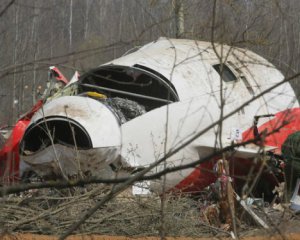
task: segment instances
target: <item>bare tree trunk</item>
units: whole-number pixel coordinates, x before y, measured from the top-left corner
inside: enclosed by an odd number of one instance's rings
[[[89,14],[92,3],[90,0],[87,0],[85,1],[86,5],[84,20],[84,39],[86,40],[88,35],[89,21]]]
[[[33,74],[32,91],[32,104],[33,106],[36,102],[36,72],[37,68],[36,63],[38,51],[37,31],[37,23],[38,9],[36,6],[36,1],[34,1],[34,16],[32,24],[32,30],[31,35],[33,40],[34,46],[33,54],[34,54]]]
[[[16,67],[17,61],[17,47],[19,39],[19,15],[18,17],[19,11],[19,7],[16,3],[15,6],[15,38],[13,54],[13,63]],[[17,113],[16,112],[16,73],[16,68],[15,66],[13,77],[12,96],[12,115],[11,119],[12,123],[14,123],[16,118]]]
[[[53,55],[53,51],[54,35],[55,34],[54,27],[54,21],[52,16],[51,18],[51,23],[49,24],[51,24],[50,28],[51,28],[50,32],[51,30],[50,35],[50,57],[52,60]],[[55,6],[53,3],[52,5],[55,10]]]
[[[174,0],[174,8],[175,26],[175,34],[176,38],[180,38],[183,37],[184,33],[184,5],[182,0]]]
[[[122,30],[123,20],[122,22],[123,18],[124,6],[124,0],[122,0],[121,7],[121,11],[119,25],[119,39],[121,42],[122,38]]]
[[[248,38],[248,29],[249,25],[248,27],[249,21],[250,12],[249,9],[249,2],[248,0],[244,0],[247,2],[245,2],[246,6],[246,18],[245,33],[245,39],[246,41],[250,40]]]
[[[21,86],[20,90],[21,88],[20,99],[20,111],[22,114],[24,110],[25,94],[25,77],[23,73],[21,80]],[[24,69],[23,67],[22,71],[22,73]]]
[[[70,0],[70,12],[69,27],[69,51],[73,50],[72,49],[72,30],[73,14],[73,0]]]

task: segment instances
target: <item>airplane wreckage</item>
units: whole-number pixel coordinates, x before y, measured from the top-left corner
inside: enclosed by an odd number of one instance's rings
[[[0,152],[1,174],[3,184],[28,176],[28,172],[34,172],[45,179],[54,178],[68,178],[76,175],[114,177],[117,167],[124,165],[135,172],[146,167],[167,155],[167,159],[151,170],[149,174],[157,173],[165,169],[191,164],[209,156],[213,157],[194,166],[180,169],[166,174],[165,191],[175,191],[196,192],[217,181],[216,164],[219,159],[227,158],[229,166],[228,173],[236,186],[243,183],[246,178],[262,172],[257,194],[270,194],[273,189],[283,178],[281,154],[282,147],[289,137],[300,130],[300,108],[294,92],[288,82],[279,83],[284,80],[283,75],[269,62],[251,51],[235,47],[198,41],[161,38],[142,47],[138,50],[91,70],[79,77],[77,72],[70,82],[54,67],[49,68],[52,78],[42,98],[31,111],[19,119]],[[158,179],[144,182],[151,190],[160,192],[162,180]],[[269,158],[261,172],[262,164],[259,157],[264,152]],[[213,153],[227,148],[231,150],[217,155]]]

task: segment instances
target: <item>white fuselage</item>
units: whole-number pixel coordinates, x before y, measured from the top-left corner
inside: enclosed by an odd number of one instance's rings
[[[148,97],[156,99],[143,99],[138,103],[142,104],[159,99],[170,100],[165,93],[172,95],[172,100],[170,104],[164,103],[157,105],[150,104],[148,111],[120,125],[121,131],[116,130],[116,120],[106,120],[113,116],[108,113],[106,119],[95,120],[100,113],[96,110],[85,107],[85,111],[90,113],[90,119],[85,116],[66,115],[64,108],[61,112],[64,117],[70,117],[88,132],[93,147],[120,147],[120,157],[133,167],[146,167],[162,158],[168,153],[177,150],[165,161],[152,170],[150,174],[159,172],[164,169],[194,162],[205,157],[214,151],[236,142],[243,141],[242,133],[252,127],[254,116],[277,113],[289,108],[299,107],[294,93],[289,83],[284,83],[258,97],[263,92],[282,81],[284,77],[272,64],[249,50],[206,42],[189,40],[161,38],[156,41],[146,45],[137,51],[103,65],[96,69],[91,71],[81,78],[79,85],[87,89],[83,91],[103,91],[114,97],[130,97],[134,100],[139,101],[138,97],[152,93]],[[40,117],[33,117],[34,121],[39,122],[44,115],[50,118],[58,114],[46,111],[47,107],[57,104],[63,107],[63,103],[59,104],[54,102],[63,102],[66,98],[76,110],[80,104],[86,106],[90,104],[105,106],[94,100],[86,101],[82,95],[73,97],[67,97],[55,99],[46,104]],[[194,173],[195,168],[189,168],[167,174],[166,179],[166,189],[172,189]],[[151,181],[151,189],[160,191],[161,181]],[[116,134],[106,134],[114,131],[94,131],[93,129],[111,128],[113,123]],[[244,149],[243,157],[253,157],[250,150]],[[269,121],[271,118],[262,118],[259,124]],[[111,146],[111,141],[119,146]],[[250,99],[254,100],[246,104]],[[186,146],[179,148],[188,142]],[[151,88],[151,84],[156,87]],[[126,91],[130,92],[129,96]]]

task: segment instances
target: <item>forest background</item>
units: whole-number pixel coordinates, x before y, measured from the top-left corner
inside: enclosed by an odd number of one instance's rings
[[[118,57],[130,50],[139,47],[160,37],[181,38],[210,41],[214,38],[214,41],[250,49],[266,58],[282,71],[285,76],[289,76],[300,70],[299,58],[300,54],[300,1],[296,0],[1,0],[0,6],[0,126],[12,125],[19,116],[30,109],[46,86],[48,66],[56,65],[69,79],[76,69],[82,73],[101,64]],[[299,96],[300,88],[298,80],[294,79],[292,83],[295,91]]]

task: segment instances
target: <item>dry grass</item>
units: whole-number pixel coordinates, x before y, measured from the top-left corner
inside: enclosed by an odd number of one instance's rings
[[[0,208],[0,224],[1,232],[22,232],[42,234],[60,235],[82,216],[84,212],[96,204],[104,195],[110,191],[108,187],[100,184],[96,184],[87,188],[79,188],[63,190],[58,190],[54,189],[29,192],[21,196],[11,195],[5,198],[1,199]],[[161,199],[153,195],[147,197],[133,196],[129,190],[109,202],[106,206],[94,213],[76,233],[131,236],[159,236],[161,229]],[[164,211],[165,230],[168,236],[210,237],[215,236],[229,236],[229,233],[218,227],[211,226],[203,219],[201,211],[207,206],[211,205],[213,200],[209,198],[209,192],[203,192],[201,196],[198,200],[183,196],[178,197],[168,196]],[[245,221],[239,223],[239,231],[243,232],[255,228],[249,223],[252,221]]]

